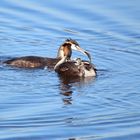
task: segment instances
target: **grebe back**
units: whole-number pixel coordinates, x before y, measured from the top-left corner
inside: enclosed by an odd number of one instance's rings
[[[94,76],[95,78],[96,74],[96,69],[93,64],[90,64],[92,63],[88,61],[84,61],[79,58],[75,60],[68,60],[68,62],[66,58],[65,58],[63,59],[62,59],[56,64],[54,68],[57,73],[62,76],[66,78],[67,76],[67,78],[78,77],[89,77]]]

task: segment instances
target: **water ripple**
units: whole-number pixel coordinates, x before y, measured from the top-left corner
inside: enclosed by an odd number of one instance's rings
[[[140,68],[139,63],[140,57],[139,48],[140,44],[139,23],[139,1],[132,2],[124,0],[116,3],[111,1],[105,2],[101,1],[81,0],[72,0],[71,2],[54,0],[50,2],[35,0],[37,1],[30,0],[18,1],[2,0],[0,7],[0,40],[1,44],[0,57],[0,96],[1,100],[0,105],[0,139],[7,140],[19,139],[24,140],[31,139],[35,140],[56,139],[67,139],[72,140],[80,139],[87,140],[100,139],[104,140],[109,139],[139,139],[140,135],[139,131],[140,127],[139,95],[140,87],[140,76],[139,72]],[[3,61],[14,57],[28,55],[37,55],[42,56],[55,57],[57,53],[57,49],[64,40],[70,37],[77,40],[81,47],[89,51],[92,56],[92,61],[95,65],[97,69],[97,78],[73,79],[65,79],[58,76],[55,72],[44,69],[30,70],[4,66],[2,63]],[[87,58],[77,52],[73,52],[73,58],[78,56],[85,60]]]

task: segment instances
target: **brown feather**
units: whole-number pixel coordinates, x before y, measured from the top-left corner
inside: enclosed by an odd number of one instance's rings
[[[36,56],[25,56],[27,57],[13,58],[15,59],[8,60],[3,63],[8,64],[9,64],[9,65],[21,68],[39,68],[47,66],[50,68],[53,68],[60,59],[51,58],[47,58]]]

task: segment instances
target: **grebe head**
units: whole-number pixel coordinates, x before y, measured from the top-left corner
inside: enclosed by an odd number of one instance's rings
[[[73,50],[71,49],[79,51],[88,56],[88,57],[91,62],[91,57],[89,53],[80,47],[80,46],[75,40],[71,39],[66,39],[65,41],[60,47],[58,51],[57,57],[61,59],[65,56],[67,55],[70,59],[72,52],[71,50]]]

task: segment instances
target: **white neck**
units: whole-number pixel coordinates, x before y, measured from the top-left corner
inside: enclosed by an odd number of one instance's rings
[[[60,65],[66,61],[67,57],[68,56],[64,56],[54,67],[54,70],[57,70]]]
[[[64,57],[63,47],[61,46],[58,51],[57,56],[57,58],[61,58]]]

